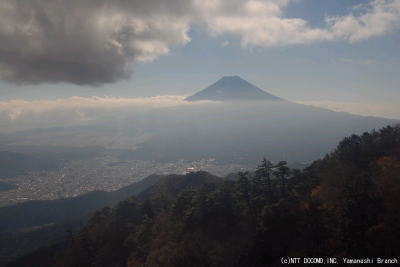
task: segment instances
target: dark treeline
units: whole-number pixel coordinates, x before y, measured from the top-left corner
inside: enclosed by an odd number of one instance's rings
[[[162,181],[140,195],[126,200],[111,208],[106,208],[97,212],[83,229],[75,233],[68,233],[67,240],[64,244],[40,250],[15,262],[9,266],[131,266],[280,266],[280,257],[392,257],[400,255],[400,143],[400,127],[387,127],[378,131],[345,138],[332,153],[314,163],[303,171],[289,170],[284,162],[274,164],[264,159],[255,173],[240,173],[237,181],[225,181],[203,172],[194,173],[176,178]]]

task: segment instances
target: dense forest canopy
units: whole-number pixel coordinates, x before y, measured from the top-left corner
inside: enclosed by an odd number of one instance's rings
[[[204,172],[192,173],[185,176],[169,176],[136,197],[132,197],[111,208],[102,209],[95,214],[83,229],[74,233],[70,232],[65,242],[53,247],[45,248],[14,262],[10,266],[202,266],[280,266],[280,258],[285,256],[302,257],[392,257],[400,255],[400,147],[400,127],[388,126],[378,131],[350,136],[341,141],[335,150],[302,171],[288,169],[285,162],[273,163],[265,159],[254,173],[240,173],[237,180],[224,180]]]

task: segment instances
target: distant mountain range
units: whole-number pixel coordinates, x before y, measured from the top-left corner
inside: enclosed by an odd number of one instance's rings
[[[225,76],[216,82],[205,89],[185,99],[189,101],[211,100],[216,101],[233,101],[256,100],[263,100],[282,101],[282,99],[266,92],[238,76]]]

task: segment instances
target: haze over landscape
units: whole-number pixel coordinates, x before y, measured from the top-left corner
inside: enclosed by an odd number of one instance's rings
[[[398,209],[400,186],[400,52],[400,0],[351,0],[343,1],[293,0],[153,0],[149,1],[109,0],[2,0],[0,4],[0,266],[280,266],[282,257],[332,257],[344,263],[343,257],[359,259],[363,258],[384,257],[391,263],[398,261],[399,237],[395,226],[400,220],[394,211]]]

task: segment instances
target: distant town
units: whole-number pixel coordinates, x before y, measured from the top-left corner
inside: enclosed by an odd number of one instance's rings
[[[15,188],[6,191],[2,191],[0,195],[0,206],[6,206],[32,200],[49,200],[72,197],[78,196],[93,191],[113,191],[137,182],[146,177],[153,174],[184,174],[188,172],[203,170],[219,176],[223,176],[249,168],[250,166],[235,164],[220,164],[214,159],[204,159],[193,161],[180,160],[175,162],[168,162],[164,163],[152,161],[138,160],[121,160],[112,156],[106,156],[85,160],[72,160],[59,169],[52,171],[33,172],[28,174],[15,177],[2,179],[2,181],[13,185]]]

